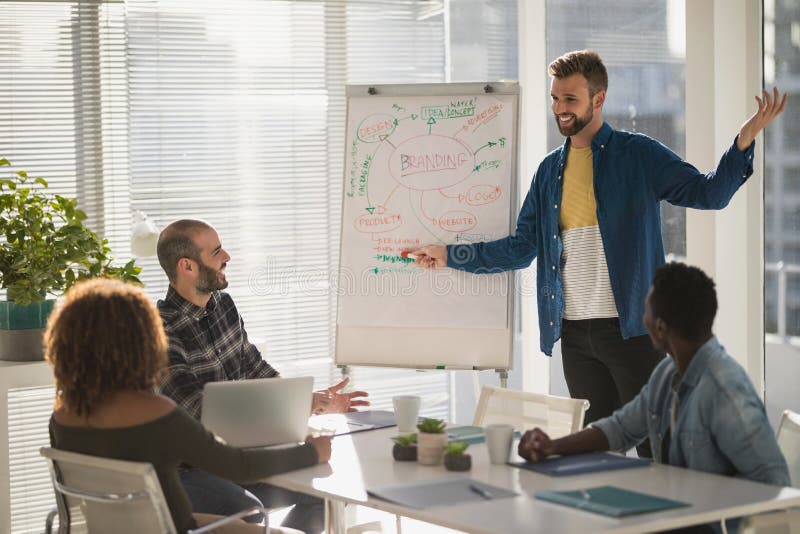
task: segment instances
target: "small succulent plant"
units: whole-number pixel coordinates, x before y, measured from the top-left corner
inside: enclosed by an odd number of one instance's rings
[[[401,446],[415,446],[417,443],[417,435],[413,433],[411,434],[402,435],[391,438],[395,443]]]
[[[469,443],[462,441],[455,441],[447,444],[445,448],[445,454],[456,455],[462,455],[466,450],[469,446]]]
[[[444,431],[446,424],[443,420],[430,418],[426,418],[416,426],[420,432],[437,434],[444,433]]]

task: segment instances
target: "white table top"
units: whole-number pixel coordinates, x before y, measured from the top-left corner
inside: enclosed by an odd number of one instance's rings
[[[390,437],[398,434],[396,428],[368,431],[334,438],[331,462],[270,477],[267,481],[273,484],[331,500],[364,505],[456,529],[476,533],[567,533],[584,532],[637,533],[661,530],[800,505],[800,489],[783,488],[664,465],[657,465],[567,477],[551,477],[508,466],[489,464],[485,444],[473,445],[466,451],[472,455],[472,471],[458,473],[445,470],[444,466],[422,466],[414,462],[397,462],[392,459]],[[366,489],[418,481],[467,477],[516,491],[520,495],[511,498],[424,509],[412,509],[367,496]],[[602,485],[612,485],[680,501],[692,503],[691,507],[638,515],[616,519],[535,499],[531,494],[540,490],[573,490]]]

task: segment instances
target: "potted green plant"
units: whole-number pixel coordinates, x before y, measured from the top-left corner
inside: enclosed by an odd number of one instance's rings
[[[417,461],[417,434],[412,433],[412,434],[401,435],[392,438],[395,443],[392,450],[393,458],[397,461]]]
[[[42,331],[55,301],[47,298],[47,294],[57,296],[77,281],[87,278],[109,276],[139,283],[137,276],[141,270],[132,260],[120,267],[112,265],[107,240],[101,239],[83,223],[87,215],[77,207],[77,200],[49,193],[47,181],[40,177],[30,178],[26,171],[19,170],[6,177],[0,177],[0,287],[6,291],[6,301],[0,301],[0,360],[42,360]],[[0,167],[11,166],[7,158],[1,158]]]
[[[418,458],[418,462],[423,465],[441,465],[443,458],[443,452],[448,440],[447,435],[444,430],[446,425],[444,421],[439,419],[426,418],[417,425],[418,432],[417,436]]]
[[[471,469],[471,456],[464,453],[469,446],[468,442],[460,441],[449,442],[445,447],[444,456],[444,464],[447,470],[456,471],[466,471]]]

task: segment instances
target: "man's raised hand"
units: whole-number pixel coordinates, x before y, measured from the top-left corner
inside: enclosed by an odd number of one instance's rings
[[[368,396],[368,393],[364,391],[356,391],[345,393],[339,392],[346,387],[349,382],[349,377],[345,377],[342,381],[323,390],[314,392],[312,403],[312,411],[314,414],[329,413],[341,413],[357,411],[355,406],[370,406],[370,401],[359,398]]]
[[[737,142],[737,147],[740,151],[744,151],[751,145],[758,133],[766,127],[772,120],[783,112],[785,108],[787,100],[787,93],[781,94],[776,86],[771,94],[765,89],[762,93],[763,98],[755,97],[758,104],[758,110],[741,126]]]

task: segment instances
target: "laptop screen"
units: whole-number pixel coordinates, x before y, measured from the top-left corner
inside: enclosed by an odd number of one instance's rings
[[[305,439],[308,428],[308,419],[311,411],[313,376],[290,378],[275,378],[212,382],[205,384],[203,393],[201,422],[209,430],[215,433],[230,445],[242,447],[253,447],[301,442]]]

